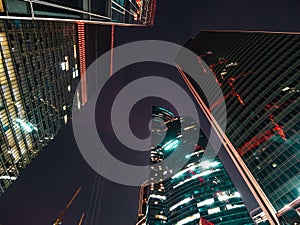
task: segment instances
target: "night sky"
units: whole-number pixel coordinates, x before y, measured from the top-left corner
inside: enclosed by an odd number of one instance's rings
[[[5,225],[32,225],[51,224],[59,214],[78,187],[82,186],[82,190],[78,197],[65,215],[64,220],[65,225],[77,225],[82,211],[88,215],[85,224],[110,225],[131,225],[136,222],[138,201],[138,188],[122,186],[100,178],[85,162],[78,151],[73,135],[70,122],[49,146],[47,146],[33,162],[0,198],[0,224]],[[155,26],[146,28],[136,28],[122,27],[116,28],[116,45],[138,40],[151,39],[170,41],[183,45],[188,39],[194,36],[202,29],[233,29],[279,31],[300,31],[300,1],[292,0],[279,3],[271,1],[228,1],[212,0],[208,1],[200,0],[185,1],[181,0],[159,0],[157,6]],[[93,200],[90,201],[94,185]]]

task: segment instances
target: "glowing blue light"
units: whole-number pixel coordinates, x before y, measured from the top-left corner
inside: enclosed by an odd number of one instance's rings
[[[157,108],[161,111],[164,111],[168,113],[170,115],[174,117],[175,115],[173,113],[166,109],[161,107],[159,107]]]
[[[16,121],[26,132],[32,132],[34,130],[38,131],[36,130],[38,130],[34,125],[29,122],[27,123],[22,120],[19,118],[17,118]]]
[[[167,150],[167,151],[175,148],[178,147],[179,143],[179,140],[175,139],[176,140],[172,140],[168,142],[164,145],[161,147],[165,150]]]

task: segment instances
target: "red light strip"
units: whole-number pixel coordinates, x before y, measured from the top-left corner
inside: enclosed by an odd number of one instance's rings
[[[110,76],[112,76],[113,72],[113,64],[114,48],[114,34],[115,28],[114,30],[114,25],[112,25],[111,30],[111,45],[110,60]]]
[[[151,25],[152,26],[154,25],[154,21],[156,8],[156,0],[152,0],[150,4],[149,15],[147,25]]]
[[[249,151],[267,141],[274,136],[275,136],[275,134],[274,132],[278,133],[279,136],[285,141],[287,140],[285,134],[283,130],[283,127],[278,125],[279,124],[274,124],[274,128],[271,129],[263,133],[261,133],[251,138],[250,141],[249,141],[245,143],[240,147],[237,150],[240,156],[242,156]]]
[[[251,138],[250,141],[247,142],[237,149],[238,152],[240,156],[242,156],[249,151],[258,146],[267,141],[274,136],[274,135],[271,130],[269,130],[267,131],[259,134]]]
[[[78,22],[78,34],[79,52],[80,69],[81,85],[82,104],[83,105],[85,105],[87,101],[87,97],[86,78],[86,60],[85,37],[85,30],[84,23],[80,22],[79,24]]]

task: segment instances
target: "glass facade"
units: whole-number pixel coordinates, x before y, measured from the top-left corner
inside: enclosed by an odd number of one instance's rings
[[[153,25],[153,23],[156,5],[156,0],[80,0],[71,0],[67,1],[61,0],[34,1],[20,0],[0,0],[0,18],[2,13],[2,17],[16,17],[39,20],[39,19],[43,19],[72,20],[77,21],[81,20],[90,23],[113,23],[147,25]]]
[[[148,184],[141,195],[141,205],[144,210],[145,219],[140,215],[141,219],[144,219],[144,224],[148,224],[152,225],[157,224],[176,225],[191,224],[234,224],[238,225],[254,224],[242,200],[240,195],[234,186],[218,157],[208,161],[201,160],[207,146],[208,142],[204,135],[200,133],[198,144],[196,146],[192,144],[189,137],[195,135],[199,135],[199,131],[197,126],[192,119],[185,117],[180,118],[175,116],[170,112],[162,108],[154,107],[153,112],[153,124],[152,133],[153,143],[160,139],[165,126],[167,130],[162,142],[157,146],[154,145],[151,150],[151,169]],[[179,154],[174,159],[175,163],[184,159],[188,161],[182,169],[176,172],[166,166],[154,166],[159,162],[163,162],[168,156],[176,151],[181,152],[180,148],[185,148],[193,149],[192,153],[185,155]],[[165,180],[160,181],[156,178],[169,173],[171,177]],[[184,138],[180,129],[187,131]],[[143,224],[141,220],[140,224]]]
[[[22,170],[36,157],[40,150],[50,142],[57,134],[63,125],[70,119],[74,93],[80,79],[79,72],[79,61],[77,41],[77,29],[76,24],[56,22],[37,21],[3,20],[0,23],[0,80],[1,84],[0,97],[0,194],[4,192],[19,175]],[[80,93],[77,93],[78,106],[81,107],[81,100]]]
[[[284,224],[294,224],[286,221],[282,215],[288,208],[298,213],[298,219],[293,222],[299,222],[300,181],[300,170],[299,155],[300,151],[299,136],[300,119],[299,115],[300,107],[299,101],[300,97],[300,34],[294,34],[254,32],[214,31],[202,31],[184,46],[195,52],[201,60],[207,64],[218,86],[222,89],[223,99],[217,99],[213,104],[209,105],[204,94],[196,83],[190,78],[191,82],[208,108],[218,118],[219,103],[225,102],[227,115],[227,127],[225,133],[269,199]]]

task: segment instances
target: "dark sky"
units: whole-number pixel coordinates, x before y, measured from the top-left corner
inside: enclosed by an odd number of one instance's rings
[[[132,225],[136,221],[138,194],[138,188],[131,188],[113,183],[104,179],[100,180],[84,161],[77,149],[70,122],[60,133],[57,137],[39,156],[22,174],[0,199],[0,225],[14,225],[18,224],[31,225],[51,224],[63,208],[78,186],[82,186],[82,191],[65,216],[65,225],[76,225],[82,212],[90,214],[88,220],[91,221],[93,216],[93,225]],[[116,28],[116,45],[138,40],[149,39],[165,40],[183,44],[190,38],[194,36],[202,29],[234,29],[280,31],[300,31],[300,16],[299,12],[300,2],[295,0],[289,0],[279,3],[271,1],[230,1],[212,0],[208,1],[200,0],[185,1],[181,0],[158,0],[155,26],[147,28],[132,28],[124,27]],[[94,184],[99,188],[94,191],[94,202],[89,203]],[[87,210],[95,208],[95,213]]]

